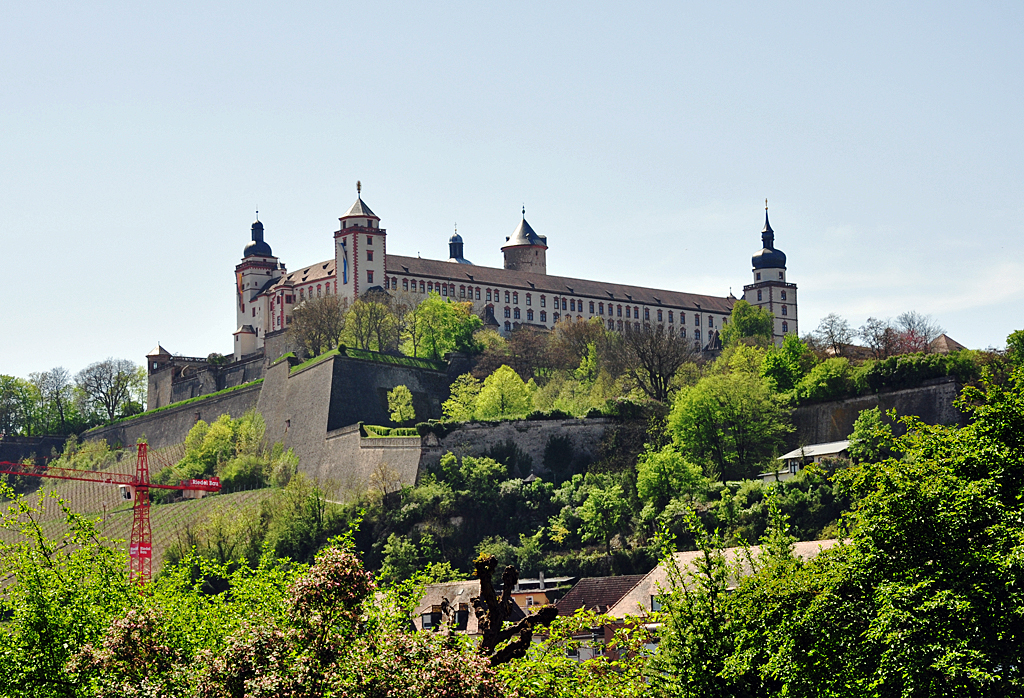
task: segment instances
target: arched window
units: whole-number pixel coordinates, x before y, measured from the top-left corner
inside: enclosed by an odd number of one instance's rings
[[[782,332],[786,334],[789,330],[788,329],[788,321],[783,321],[782,324]]]
[[[788,306],[786,305],[782,305],[782,315],[784,316],[788,315]]]

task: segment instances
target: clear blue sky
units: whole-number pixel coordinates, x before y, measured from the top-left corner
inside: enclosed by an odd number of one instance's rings
[[[524,202],[531,225],[549,238],[548,267],[551,273],[722,295],[748,284],[767,196],[778,247],[789,255],[789,278],[800,286],[800,332],[812,330],[824,314],[837,311],[855,324],[912,309],[933,315],[954,338],[972,347],[1002,346],[1008,332],[1024,327],[1022,46],[1024,5],[1005,4],[781,3],[166,3],[4,3],[0,30],[0,239],[6,279],[0,336],[0,372],[21,376],[62,364],[73,372],[111,355],[141,361],[158,340],[171,351],[191,356],[232,350],[234,272],[257,207],[275,253],[293,270],[332,256],[332,232],[362,179],[364,199],[383,220],[392,253],[444,258],[454,222],[466,241],[466,256],[478,264],[500,265],[499,246],[516,225]]]

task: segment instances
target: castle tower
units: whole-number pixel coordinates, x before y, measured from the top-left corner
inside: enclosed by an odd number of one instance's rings
[[[774,247],[774,232],[769,223],[767,200],[765,200],[765,224],[761,233],[763,249],[752,257],[754,283],[744,286],[744,300],[753,305],[767,310],[774,315],[773,342],[780,347],[785,334],[798,334],[797,295],[797,285],[786,282],[786,254]]]
[[[386,289],[388,284],[385,274],[386,248],[386,230],[379,227],[380,220],[361,199],[361,182],[357,182],[357,200],[340,219],[340,228],[335,233],[335,252],[337,292],[340,298],[350,303],[373,288]]]
[[[251,226],[251,240],[244,248],[242,261],[236,267],[236,303],[237,329],[234,334],[234,357],[236,361],[247,355],[255,353],[263,347],[269,315],[266,296],[260,296],[260,291],[271,282],[280,278],[283,268],[273,254],[270,246],[264,240],[264,227],[257,214],[257,219]]]
[[[547,240],[545,236],[538,236],[525,219],[525,206],[522,220],[512,235],[506,238],[507,244],[501,248],[504,255],[504,269],[546,274],[546,260]]]
[[[464,243],[463,239],[457,232],[457,227],[456,230],[449,240],[449,247],[450,251],[449,262],[461,264],[472,265],[470,261],[464,258]]]

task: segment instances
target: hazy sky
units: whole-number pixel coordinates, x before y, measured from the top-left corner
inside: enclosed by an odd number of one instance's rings
[[[0,372],[22,376],[61,364],[73,372],[111,355],[140,362],[157,341],[176,354],[231,353],[235,319],[234,276],[257,207],[274,251],[292,270],[332,257],[332,234],[362,179],[364,200],[381,217],[391,253],[443,258],[456,221],[472,262],[500,266],[500,246],[517,224],[522,204],[535,231],[548,237],[551,273],[710,294],[742,293],[763,224],[763,199],[769,198],[777,246],[788,254],[789,279],[800,287],[800,331],[812,331],[824,314],[837,311],[858,327],[868,316],[889,317],[910,309],[934,315],[952,337],[971,347],[1003,346],[1007,333],[1024,326],[1022,4],[840,3],[166,3],[13,3],[0,4],[0,244],[7,282],[0,334]]]

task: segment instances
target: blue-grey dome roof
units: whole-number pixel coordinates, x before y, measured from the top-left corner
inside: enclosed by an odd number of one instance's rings
[[[257,219],[252,225],[252,241],[246,245],[243,252],[243,258],[253,256],[260,256],[271,257],[273,256],[271,248],[263,239],[263,224]]]
[[[752,257],[752,265],[754,269],[778,268],[781,269],[786,269],[786,255],[780,250],[774,248],[774,232],[769,223],[767,208],[766,209],[765,225],[762,231],[762,237],[763,249]]]
[[[450,237],[449,242],[450,243],[463,243],[463,239],[461,237],[457,232]]]

